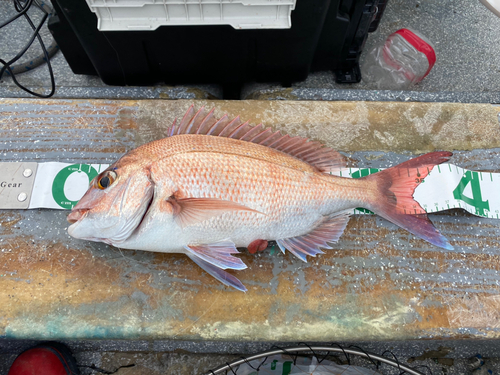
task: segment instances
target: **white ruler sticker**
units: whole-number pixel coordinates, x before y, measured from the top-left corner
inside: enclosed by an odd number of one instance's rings
[[[455,208],[462,208],[475,215],[483,217],[500,219],[500,173],[470,171],[451,164],[442,164],[434,167],[431,172],[416,189],[413,195],[414,199],[429,213],[442,211]],[[369,175],[377,172],[382,169],[370,168],[348,168],[337,175],[356,178]],[[366,214],[371,212],[362,208],[354,209],[354,214]]]
[[[475,215],[490,218],[500,219],[500,173],[470,171],[451,164],[442,164],[435,167],[415,191],[414,197],[427,212],[436,212],[454,208],[462,208]],[[33,187],[29,208],[72,209],[88,188],[90,181],[101,172],[107,168],[109,164],[75,164],[52,162],[50,163],[39,163]],[[350,168],[342,171],[339,176],[357,178],[375,173],[381,169],[374,168]],[[353,211],[357,214],[371,213],[367,210],[360,208]]]
[[[427,212],[436,212],[454,208],[462,208],[475,215],[484,217],[500,219],[500,174],[496,173],[471,171],[456,166],[451,164],[444,164],[434,167],[430,174],[416,190],[413,196]]]
[[[77,203],[88,189],[90,181],[109,166],[106,164],[74,164],[54,162],[39,163],[29,208],[72,209]]]

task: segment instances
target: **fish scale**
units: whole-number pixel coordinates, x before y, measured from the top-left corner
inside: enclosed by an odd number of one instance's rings
[[[291,137],[261,126],[255,127],[236,118],[230,122],[226,115],[218,120],[202,109],[195,114],[192,106],[178,125],[174,124],[169,131],[170,137],[146,144],[131,151],[96,177],[87,192],[67,218],[72,222],[68,232],[74,237],[111,244],[123,248],[152,251],[184,253],[206,271],[223,283],[241,290],[246,290],[239,280],[223,270],[247,268],[234,254],[238,253],[237,247],[248,247],[251,252],[263,250],[269,240],[275,240],[282,251],[288,250],[304,261],[328,248],[328,243],[338,241],[350,219],[346,209],[365,207],[435,245],[450,249],[451,245],[435,228],[412,196],[415,189],[435,165],[449,160],[450,152],[436,152],[424,155],[378,173],[357,180],[330,175],[346,165],[341,154],[301,137]]]
[[[229,238],[239,247],[244,247],[254,240],[262,238],[267,240],[292,237],[310,232],[323,215],[361,205],[358,181],[329,176],[319,172],[306,163],[272,149],[233,139],[195,135],[175,136],[140,147],[123,159],[127,160],[136,153],[155,155],[166,149],[163,156],[152,160],[153,171],[158,170],[171,177],[171,181],[181,192],[180,197],[215,198],[236,202],[263,213],[233,212],[212,218],[183,229],[175,226],[168,231],[158,219],[162,214],[160,210],[149,210],[138,233],[132,233],[128,240],[118,245],[123,248],[139,248],[151,251],[182,252],[183,244],[196,243],[202,238],[209,243]],[[171,194],[171,190],[155,193],[159,199],[166,200]],[[331,185],[335,179],[343,182],[341,189],[333,189]],[[205,179],[206,175],[212,176],[212,180]],[[201,194],[204,189],[209,194]]]
[[[169,175],[174,176],[173,181],[186,196],[201,198],[215,198],[234,201],[261,212],[266,215],[247,212],[237,212],[214,218],[196,225],[212,231],[213,226],[231,228],[246,227],[237,234],[242,238],[231,238],[239,246],[245,246],[254,239],[261,238],[270,239],[290,236],[297,233],[304,234],[311,230],[310,225],[320,218],[319,208],[326,212],[342,209],[331,188],[326,181],[320,181],[311,174],[307,177],[303,171],[285,169],[272,163],[240,155],[227,155],[217,152],[191,152],[193,153],[172,156],[159,163],[158,168],[166,171]],[[279,233],[273,233],[268,230],[269,226],[279,228]],[[228,229],[218,237],[225,238],[232,232]],[[308,214],[312,217],[305,220],[301,215]],[[217,176],[211,180],[205,178],[206,175]],[[328,200],[340,207],[331,207]],[[212,236],[206,233],[205,238]],[[192,227],[186,232],[191,233]]]

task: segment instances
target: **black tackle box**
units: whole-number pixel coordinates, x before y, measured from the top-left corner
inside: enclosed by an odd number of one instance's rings
[[[369,31],[374,31],[388,0],[297,0],[295,8],[291,14],[291,29],[236,29],[228,25],[162,26],[153,31],[98,31],[97,18],[84,0],[52,0],[56,13],[49,19],[49,28],[74,73],[99,75],[104,83],[111,85],[151,85],[159,83],[174,84],[209,83],[223,85],[225,98],[232,99],[237,98],[239,87],[246,82],[275,82],[288,86],[294,82],[304,80],[311,71],[333,70],[338,83],[355,83],[360,81],[359,58]]]

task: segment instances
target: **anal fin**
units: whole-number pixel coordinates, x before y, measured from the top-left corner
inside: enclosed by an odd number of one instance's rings
[[[301,236],[277,240],[277,243],[283,253],[288,250],[297,257],[307,263],[307,254],[314,257],[318,254],[324,253],[320,248],[332,249],[327,243],[337,242],[344,231],[349,219],[350,211],[341,211],[333,216],[327,217],[315,228],[310,232]]]

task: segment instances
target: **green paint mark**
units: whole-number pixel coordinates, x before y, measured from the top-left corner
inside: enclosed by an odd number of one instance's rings
[[[72,209],[79,201],[72,201],[67,198],[64,192],[64,187],[66,182],[70,175],[76,172],[79,173],[83,172],[89,177],[89,182],[99,174],[91,165],[83,164],[74,164],[62,169],[54,179],[52,186],[52,194],[53,198],[57,204],[61,207],[65,209]],[[82,169],[83,166],[88,166],[88,171]]]
[[[361,214],[365,213],[363,214],[373,214],[375,213],[369,210],[364,208],[359,207],[355,209],[358,210]]]
[[[440,167],[441,166],[437,165],[438,169],[438,172],[441,173]]]
[[[270,250],[270,254],[271,256],[275,254],[276,251],[275,247],[276,249],[276,245],[273,245]]]
[[[463,201],[471,206],[475,207],[475,214],[481,216],[487,216],[484,210],[489,210],[489,200],[483,201],[482,198],[481,189],[478,177],[478,172],[466,171],[456,188],[454,189],[453,194],[454,198],[458,199]],[[464,195],[463,193],[466,187],[469,183],[471,184],[472,194],[472,198]]]
[[[490,177],[491,181],[493,181],[492,174],[493,173],[490,173]]]
[[[449,168],[450,173],[452,171],[451,166],[452,165],[448,164]]]
[[[278,361],[279,360],[274,360],[271,364],[271,370],[276,370],[276,364]]]
[[[293,362],[289,361],[287,361],[283,363],[283,368],[282,375],[289,375],[291,371]]]
[[[380,171],[382,169],[374,168],[363,168],[358,171],[354,172],[351,174],[352,178],[359,178],[367,176]],[[362,213],[370,214],[374,214],[373,212],[367,209],[363,208],[355,208]]]

